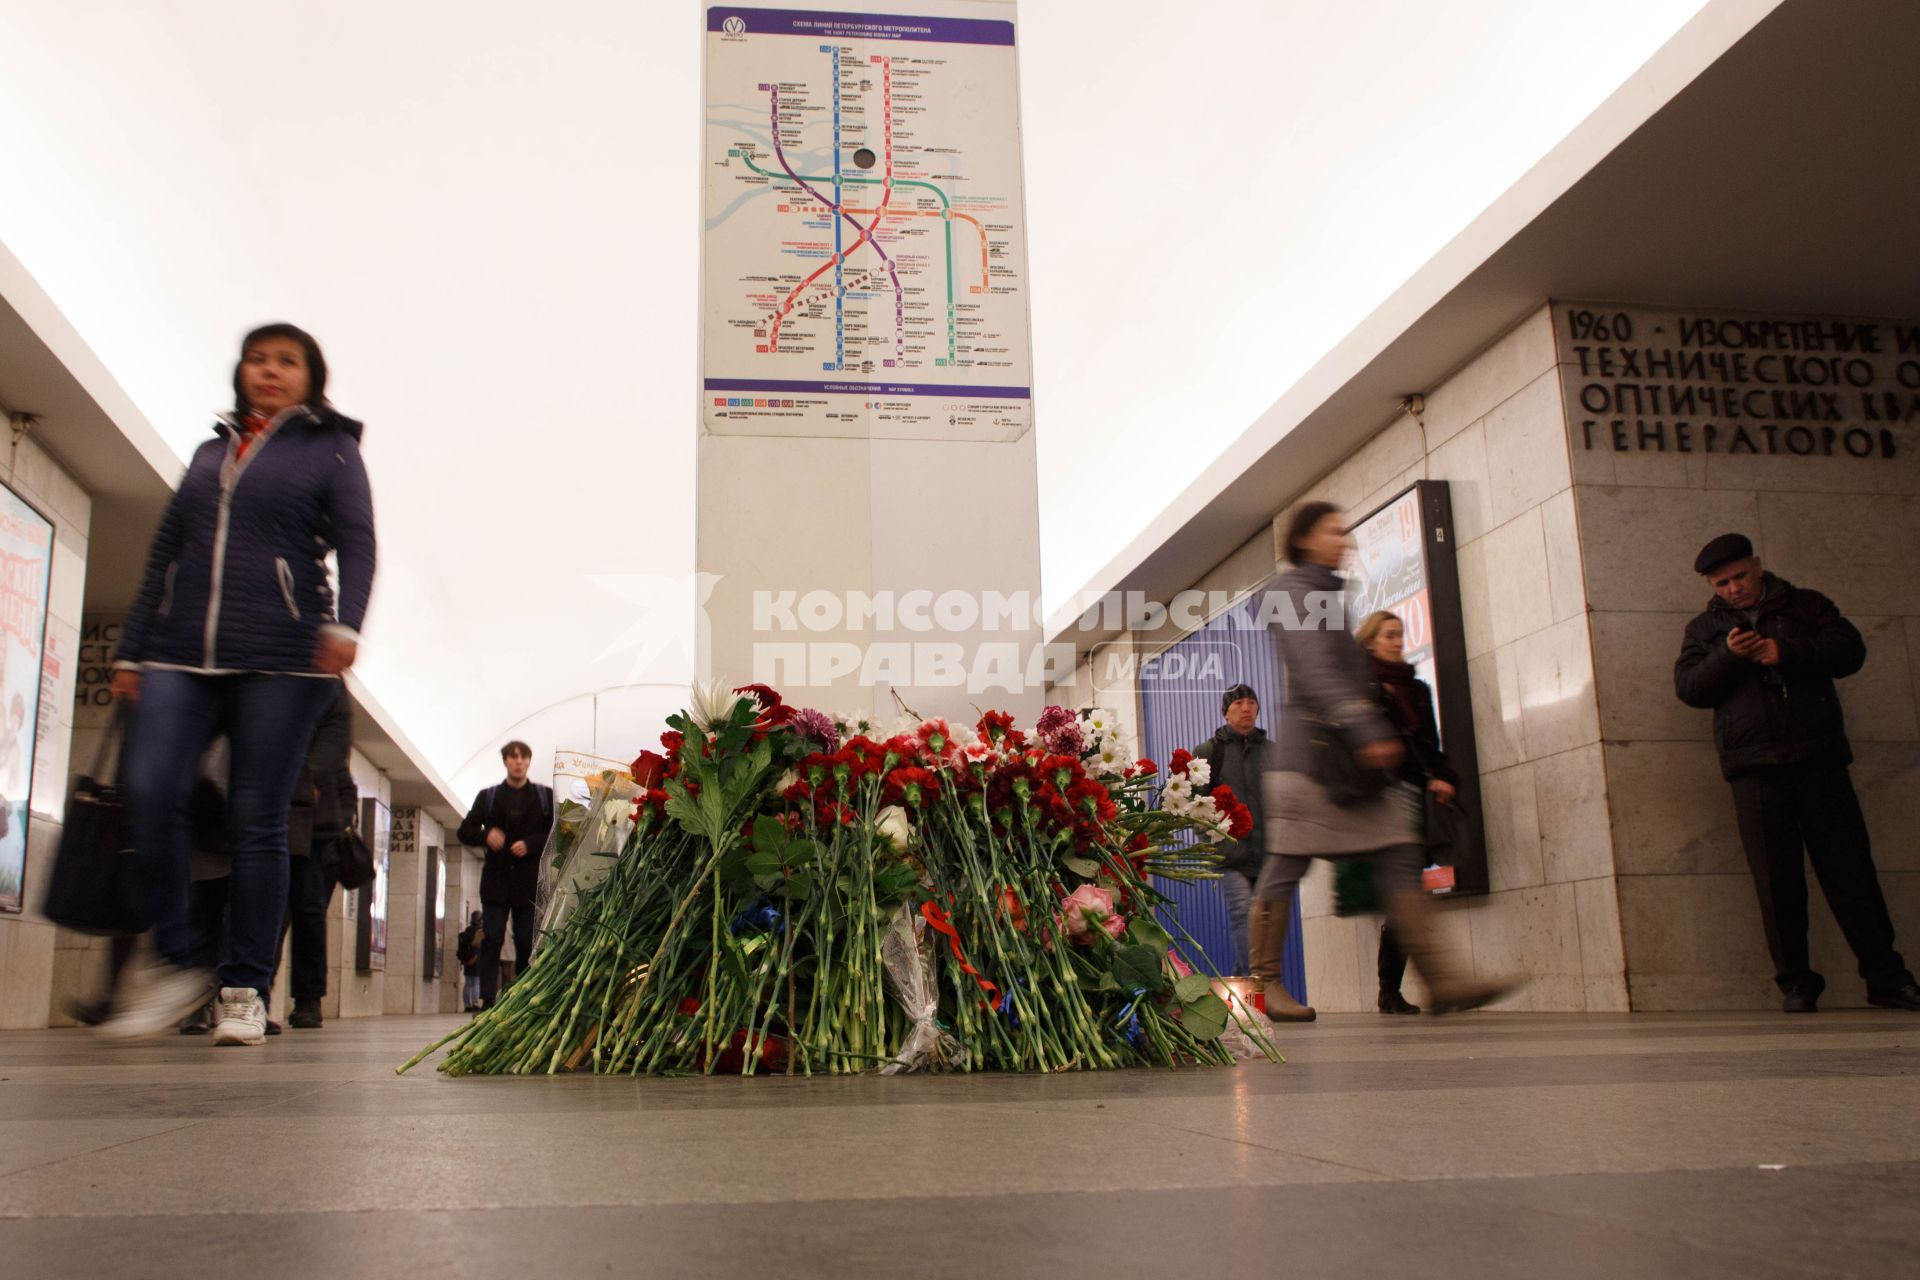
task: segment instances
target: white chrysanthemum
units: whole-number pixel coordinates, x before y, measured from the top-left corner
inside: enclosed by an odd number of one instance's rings
[[[1195,759],[1188,765],[1188,774],[1192,786],[1197,789],[1206,787],[1211,781],[1211,765],[1207,760]]]
[[[691,690],[691,714],[696,723],[705,728],[710,728],[729,719],[740,702],[748,696],[737,693],[723,681],[696,681]]]

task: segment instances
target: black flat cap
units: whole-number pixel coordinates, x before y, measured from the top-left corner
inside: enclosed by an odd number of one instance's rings
[[[1738,533],[1726,533],[1715,538],[1704,546],[1697,557],[1694,566],[1695,572],[1704,575],[1733,560],[1751,557],[1754,553],[1752,543],[1748,537]]]
[[[1251,699],[1257,702],[1258,698],[1257,694],[1248,684],[1240,683],[1229,688],[1223,693],[1221,703],[1221,712],[1223,716],[1234,702],[1243,699]]]

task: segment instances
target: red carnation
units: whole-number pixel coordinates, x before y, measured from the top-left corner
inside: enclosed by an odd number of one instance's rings
[[[1227,819],[1229,837],[1235,840],[1245,839],[1252,832],[1253,822],[1249,808],[1238,800],[1229,786],[1223,784],[1212,787],[1210,795],[1216,807]]]
[[[1190,752],[1184,749],[1176,749],[1171,758],[1169,766],[1169,775],[1187,775],[1189,766],[1194,757]]]

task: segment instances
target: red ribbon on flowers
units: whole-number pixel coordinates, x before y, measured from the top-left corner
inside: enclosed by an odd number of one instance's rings
[[[957,930],[946,913],[930,900],[922,904],[921,914],[929,926],[947,937],[953,956],[962,972],[972,976],[988,999],[987,1004],[991,1006],[993,997],[998,996],[999,990],[997,986],[985,978],[966,960]]]

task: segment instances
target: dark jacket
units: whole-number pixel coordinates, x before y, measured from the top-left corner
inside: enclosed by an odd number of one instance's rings
[[[483,849],[485,856],[480,889],[481,902],[513,905],[530,904],[535,901],[541,863],[553,819],[553,800],[551,788],[529,781],[536,799],[523,825],[516,827],[502,821],[502,797],[511,790],[503,783],[481,790],[457,833],[462,845]],[[493,827],[502,827],[505,834],[502,848],[497,851],[486,848],[486,832]],[[509,852],[513,843],[524,840],[529,848],[525,856],[515,857]]]
[[[1207,760],[1210,768],[1210,782],[1203,794],[1210,794],[1216,786],[1227,785],[1237,799],[1248,807],[1254,822],[1253,831],[1246,839],[1226,842],[1221,846],[1225,867],[1257,878],[1265,856],[1261,801],[1260,773],[1268,742],[1266,732],[1257,726],[1248,734],[1241,735],[1223,723],[1211,739],[1192,750],[1195,758]]]
[[[1855,674],[1864,664],[1867,649],[1859,632],[1825,595],[1796,587],[1770,574],[1763,575],[1762,600],[1751,610],[1738,609],[1717,599],[1687,625],[1682,650],[1675,667],[1675,693],[1689,706],[1712,709],[1715,742],[1724,776],[1729,779],[1758,768],[1806,763],[1851,763],[1852,756],[1834,680]],[[1778,642],[1782,661],[1772,669],[1735,655],[1726,645],[1726,636],[1738,626]]]
[[[1442,750],[1431,688],[1422,680],[1415,678],[1406,685],[1413,708],[1409,717],[1388,690],[1382,688],[1381,705],[1400,734],[1406,750],[1399,776],[1404,780],[1424,789],[1428,782],[1436,779],[1458,787],[1459,777]]]
[[[294,792],[289,814],[289,849],[293,857],[306,856],[310,849],[325,856],[353,818],[358,792],[352,781],[349,762],[353,725],[351,703],[344,682],[336,682],[335,696],[319,722]]]
[[[226,420],[196,452],[154,536],[142,583],[123,630],[115,662],[124,665],[151,664],[196,671],[312,673],[317,631],[324,625],[339,624],[356,634],[364,619],[375,571],[375,531],[369,484],[358,446],[363,426],[328,409],[299,408],[283,412],[237,462],[237,430]],[[325,558],[337,551],[341,589],[337,616]]]

